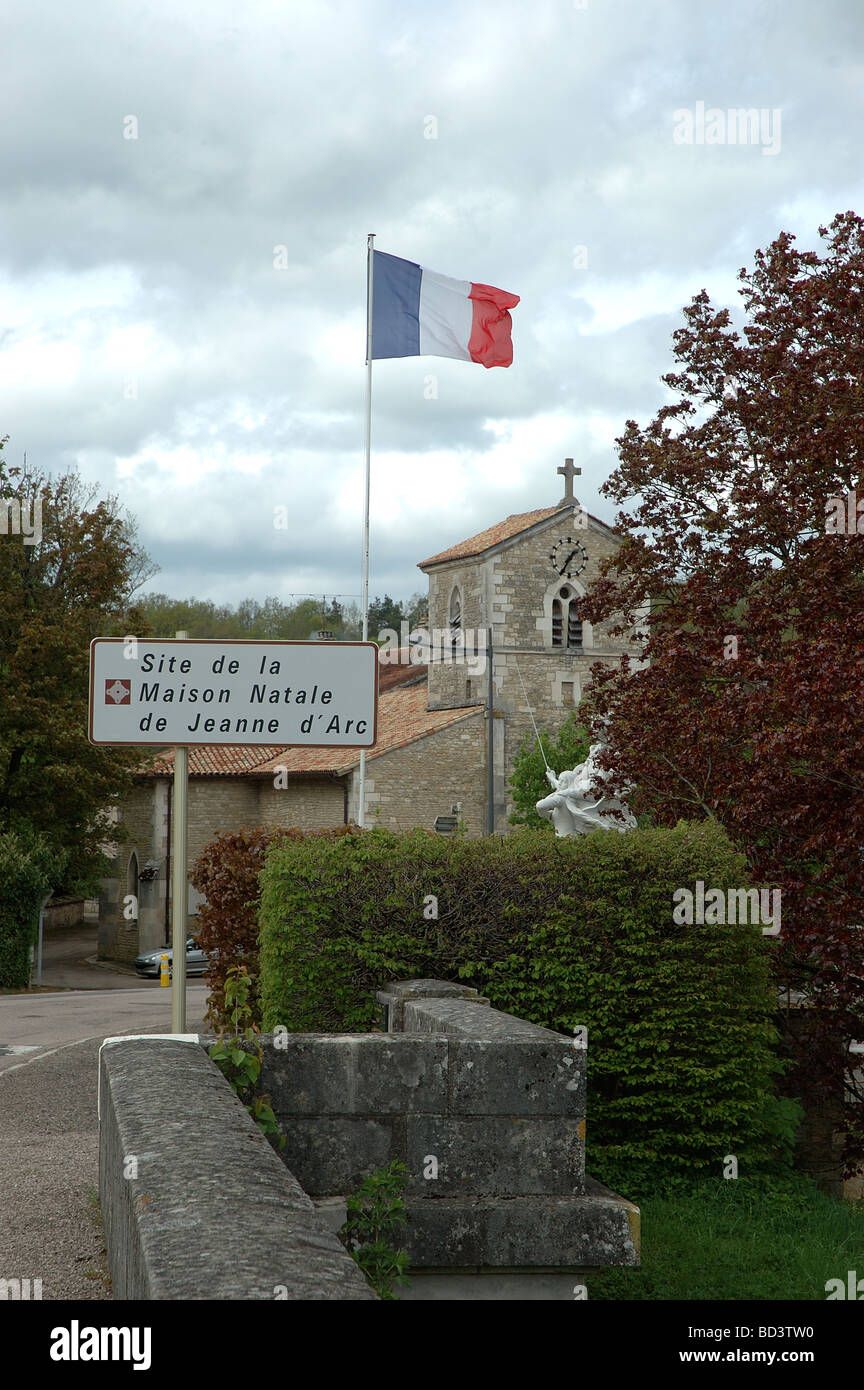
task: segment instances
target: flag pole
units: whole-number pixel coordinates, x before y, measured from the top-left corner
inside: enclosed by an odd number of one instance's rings
[[[368,604],[370,525],[371,426],[372,368],[372,323],[374,244],[375,234],[367,234],[367,283],[366,378],[365,439],[365,489],[362,558],[361,606],[362,614],[362,641],[368,641]],[[360,751],[358,810],[357,819],[359,827],[365,827],[366,757],[365,749]]]

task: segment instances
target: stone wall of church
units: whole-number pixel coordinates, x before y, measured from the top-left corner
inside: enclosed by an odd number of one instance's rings
[[[534,535],[522,538],[493,556],[486,562],[493,567],[493,617],[496,639],[505,645],[532,648],[546,645],[552,653],[551,632],[544,611],[544,602],[550,589],[568,582],[580,592],[598,577],[600,562],[618,549],[617,539],[603,528],[590,522],[586,527],[577,527],[572,515],[565,514]],[[550,558],[554,545],[568,537],[584,546],[589,556],[586,568],[571,582],[557,575]],[[593,633],[595,648],[609,651],[611,644],[603,628]]]
[[[514,808],[508,785],[513,773],[515,757],[525,740],[536,741],[531,715],[519,677],[524,681],[538,729],[554,734],[578,705],[581,695],[590,683],[590,665],[600,657],[595,655],[578,657],[571,653],[563,653],[553,667],[544,653],[517,652],[497,654],[495,661],[495,706],[502,715],[503,735],[501,752],[503,793],[505,804],[503,823],[496,828],[503,830]]]
[[[531,685],[525,678],[529,698],[562,713],[571,694],[560,685],[571,680],[571,673],[586,670],[594,660],[616,659],[623,647],[620,639],[610,639],[606,624],[587,630],[584,648],[578,652],[552,647],[551,604],[554,592],[567,582],[580,594],[599,574],[599,563],[617,549],[617,539],[595,523],[578,529],[571,514],[565,513],[541,531],[518,539],[495,554],[450,564],[429,572],[429,620],[431,630],[449,631],[452,594],[458,588],[461,598],[462,628],[468,642],[466,653],[429,664],[429,707],[435,709],[461,706],[485,699],[485,664],[482,658],[484,639],[491,619],[495,652],[504,653],[510,648],[543,653],[543,666],[532,665]],[[588,565],[574,581],[557,576],[549,558],[554,545],[568,537],[583,544],[589,555]]]
[[[345,822],[345,792],[343,779],[329,778],[291,778],[285,788],[274,786],[274,778],[258,781],[258,824],[286,827],[297,827],[307,830],[326,828],[341,825]]]
[[[472,837],[485,833],[486,801],[486,774],[485,719],[483,710],[474,715],[367,763],[367,823],[398,832],[420,826],[432,830],[437,816],[450,815],[452,804],[462,802],[461,818]],[[349,796],[349,815],[356,818],[357,772],[352,774]]]
[[[232,831],[259,825],[258,800],[258,784],[250,779],[217,777],[212,778],[190,778],[189,787],[187,863],[190,876],[195,862],[205,847],[221,831]]]
[[[585,626],[582,649],[552,647],[551,606],[554,595],[566,583],[579,594],[599,575],[599,563],[617,550],[617,538],[593,522],[579,528],[572,514],[564,513],[539,532],[519,538],[494,554],[449,564],[430,572],[430,628],[448,629],[452,591],[458,585],[462,600],[462,625],[465,632],[484,635],[491,615],[493,629],[495,708],[503,723],[496,747],[496,831],[505,832],[513,804],[507,789],[517,751],[526,737],[534,738],[529,703],[538,726],[554,732],[577,705],[590,681],[590,667],[595,661],[617,662],[626,644],[609,636],[607,625]],[[461,662],[434,662],[429,667],[429,708],[455,707],[486,698],[487,676],[469,653]],[[568,538],[585,546],[589,563],[574,581],[557,575],[549,558],[555,544]]]
[[[436,632],[449,634],[451,605],[454,590],[458,590],[461,601],[461,625],[468,644],[465,653],[445,643],[442,652],[434,651],[435,660],[429,663],[429,708],[451,708],[475,704],[486,700],[486,674],[482,654],[485,648],[487,626],[486,572],[483,563],[476,560],[460,562],[429,572],[429,620],[430,636]]]

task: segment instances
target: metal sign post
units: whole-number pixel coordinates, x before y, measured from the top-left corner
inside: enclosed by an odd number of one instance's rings
[[[179,1034],[186,1033],[186,949],[188,894],[187,881],[188,819],[188,748],[184,745],[177,745],[174,756],[174,794],[172,828],[172,864],[173,868],[172,897],[172,1033]],[[187,640],[187,631],[176,631],[176,640]]]

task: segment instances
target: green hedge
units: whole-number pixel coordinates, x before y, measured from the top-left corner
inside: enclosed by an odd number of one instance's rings
[[[0,832],[0,988],[22,988],[28,985],[30,977],[30,948],[36,942],[40,906],[63,866],[44,841],[37,837]]]
[[[681,825],[673,829],[598,832],[563,840],[527,832],[486,840],[444,839],[419,830],[402,835],[378,830],[346,836],[337,842],[306,841],[280,845],[269,854],[261,875],[261,998],[265,1029],[280,1023],[295,1031],[364,1031],[378,1023],[374,991],[389,979],[427,976],[467,981],[490,997],[492,1005],[561,1032],[588,1025],[589,1143],[593,1167],[611,1175],[618,1163],[718,1172],[726,1154],[756,1162],[776,1154],[778,1133],[788,1143],[794,1110],[773,1098],[774,1033],[767,942],[758,926],[674,925],[672,892],[702,879],[712,888],[748,887],[746,864],[717,824]]]

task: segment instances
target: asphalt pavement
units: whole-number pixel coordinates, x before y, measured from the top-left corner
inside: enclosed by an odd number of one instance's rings
[[[85,923],[75,927],[55,927],[45,931],[43,941],[43,962],[42,985],[46,987],[58,987],[83,990],[128,989],[137,987],[142,983],[132,967],[114,962],[98,962],[96,958],[97,946],[97,925]],[[36,979],[35,966],[32,979]]]
[[[0,995],[0,1279],[40,1279],[42,1299],[106,1300],[111,1298],[98,1197],[97,1060],[103,1037],[129,1033],[171,1033],[171,990],[121,970],[105,969],[87,958],[95,956],[95,927],[59,928],[46,935],[42,985],[59,991]],[[187,984],[187,1031],[202,1031],[208,990],[205,982]]]

